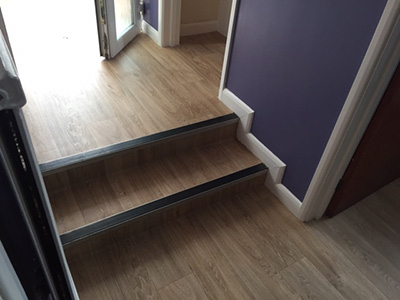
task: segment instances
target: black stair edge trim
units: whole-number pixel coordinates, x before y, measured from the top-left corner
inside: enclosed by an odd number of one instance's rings
[[[165,197],[143,205],[121,213],[85,226],[64,234],[60,235],[61,241],[64,246],[81,240],[136,219],[148,214],[200,195],[205,194],[233,183],[259,175],[267,171],[267,167],[263,164],[260,164],[253,166],[225,176],[185,190]]]
[[[236,121],[240,118],[234,113],[226,115],[192,124],[162,132],[134,139],[124,142],[108,146],[82,153],[40,164],[40,169],[42,174],[47,173],[49,174],[54,171],[73,167],[77,165],[93,162],[104,157],[131,149],[149,145],[170,138],[179,136],[190,132],[208,128],[219,124],[228,123],[231,121]]]

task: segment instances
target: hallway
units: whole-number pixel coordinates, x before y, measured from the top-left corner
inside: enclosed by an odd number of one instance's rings
[[[66,250],[67,256],[81,299],[230,299],[278,299],[329,299],[333,300],[398,299],[400,288],[399,234],[400,206],[398,202],[400,191],[400,181],[397,180],[336,217],[304,224],[298,220],[264,187],[259,187],[235,196],[225,195],[218,204],[158,227],[109,244],[103,248],[85,247],[86,253],[74,251],[73,247]]]
[[[156,133],[184,126],[231,113],[217,98],[219,84],[225,45],[225,38],[217,33],[182,38],[180,46],[175,48],[161,48],[145,35],[140,35],[121,53],[115,59],[108,61],[99,57],[94,13],[90,13],[91,6],[86,0],[77,13],[72,2],[61,14],[63,6],[58,2],[40,1],[42,10],[39,4],[35,5],[24,0],[18,0],[23,7],[22,12],[13,1],[14,14],[19,16],[9,23],[13,11],[9,6],[5,6],[4,12],[13,49],[22,82],[28,101],[24,111],[31,134],[39,163],[43,163]],[[51,5],[60,14],[45,15],[39,19],[37,14],[43,14],[43,5]],[[81,28],[71,26],[71,19],[77,22],[88,22]],[[42,21],[35,24],[34,19]]]

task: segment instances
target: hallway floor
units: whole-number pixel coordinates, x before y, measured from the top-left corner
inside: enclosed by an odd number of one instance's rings
[[[108,61],[99,57],[93,3],[89,2],[79,3],[80,11],[73,10],[71,5],[65,6],[59,1],[40,0],[34,3],[24,0],[6,1],[4,8],[5,19],[19,72],[28,102],[24,111],[35,149],[40,163],[52,161],[91,150],[210,119],[232,113],[217,99],[225,45],[225,37],[216,33],[181,38],[181,46],[173,48],[159,48],[147,35],[141,34],[122,52],[113,60]]]
[[[147,35],[140,35],[126,49],[111,61],[102,60],[83,62],[78,60],[58,70],[47,71],[43,70],[38,74],[31,73],[22,78],[28,101],[24,110],[40,164],[60,158],[183,126],[231,113],[217,98],[225,42],[223,37],[218,34],[208,34],[189,38],[183,38],[180,47],[169,49],[159,48]],[[41,81],[37,76],[44,76]]]
[[[230,299],[285,299],[330,299],[334,300],[397,299],[400,293],[400,235],[398,231],[400,224],[400,205],[398,196],[400,192],[400,181],[397,180],[334,218],[304,224],[296,219],[280,202],[263,187],[222,201],[204,210],[124,240],[118,240],[101,249],[96,248],[83,255],[76,255],[67,249],[67,256],[81,299]]]

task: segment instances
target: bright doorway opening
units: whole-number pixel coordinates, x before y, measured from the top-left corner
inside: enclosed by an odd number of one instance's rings
[[[232,113],[217,99],[225,45],[225,38],[217,33],[185,37],[178,48],[160,48],[147,34],[141,34],[113,59],[107,60],[100,57],[98,44],[95,8],[93,0],[72,0],[68,3],[57,0],[39,0],[35,5],[26,0],[13,0],[2,6],[5,21],[9,34],[21,80],[28,102],[23,109],[39,163],[49,162],[130,140]]]
[[[2,7],[4,17],[19,72],[24,84],[35,79],[44,80],[40,75],[47,74],[47,83],[51,84],[54,78],[51,74],[63,75],[65,81],[69,72],[78,73],[76,67],[100,61],[94,1],[84,0],[86,1],[74,0],[67,1],[57,0],[6,0]],[[57,77],[58,82],[61,77]]]

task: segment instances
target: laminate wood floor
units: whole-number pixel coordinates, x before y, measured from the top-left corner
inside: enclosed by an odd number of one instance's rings
[[[267,190],[263,187],[220,203],[202,211],[154,229],[83,256],[66,255],[81,299],[276,299],[399,299],[400,291],[400,198],[400,180],[397,180],[353,207],[335,217],[306,224],[300,222]]]
[[[21,0],[5,1],[4,8],[5,18],[21,79],[28,101],[24,111],[39,163],[43,163],[109,145],[191,124],[231,113],[217,98],[225,45],[225,37],[216,33],[181,38],[181,46],[173,48],[159,48],[147,35],[141,34],[121,53],[114,59],[109,61],[99,58],[93,1],[83,1],[73,0],[66,6],[62,0],[41,0],[35,1]]]
[[[243,145],[234,140],[226,140],[222,143],[217,143],[193,149],[189,151],[139,165],[131,168],[86,180],[83,174],[79,182],[57,190],[49,190],[49,194],[59,232],[62,234],[154,201],[239,171],[261,163],[258,159],[253,156]]]

